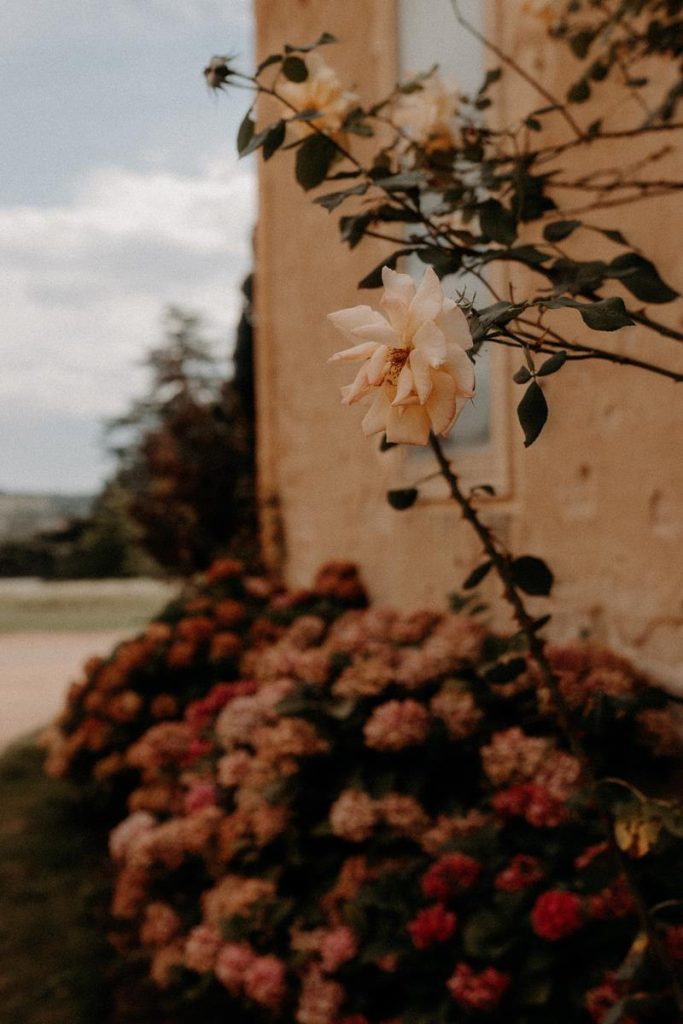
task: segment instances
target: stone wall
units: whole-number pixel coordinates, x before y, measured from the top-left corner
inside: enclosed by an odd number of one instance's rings
[[[437,486],[412,510],[398,514],[386,505],[385,490],[408,483],[429,469],[429,461],[399,450],[380,455],[376,439],[363,439],[359,425],[363,410],[340,408],[338,386],[348,378],[348,369],[325,365],[340,340],[324,318],[329,311],[372,299],[372,293],[357,293],[354,283],[386,253],[380,242],[367,241],[351,253],[338,242],[335,218],[311,203],[294,182],[288,154],[260,166],[260,221],[258,230],[257,351],[260,485],[267,552],[283,566],[289,584],[305,584],[320,561],[334,557],[358,561],[374,598],[406,607],[441,603],[478,561],[478,545]],[[680,468],[681,413],[678,389],[670,382],[629,369],[594,363],[570,364],[544,384],[552,415],[541,439],[527,452],[513,413],[521,392],[510,381],[510,356],[499,351],[494,369],[494,437],[488,452],[463,452],[457,459],[464,482],[495,482],[500,496],[489,502],[488,519],[516,551],[546,557],[557,574],[551,632],[560,639],[586,632],[622,650],[672,684],[683,681],[683,601],[680,574],[683,497]],[[396,77],[396,9],[392,0],[290,0],[278,3],[256,0],[259,55],[264,56],[287,42],[308,42],[327,29],[342,41],[325,53],[343,77],[367,100],[390,90]],[[540,71],[552,89],[562,94],[572,69],[565,52],[557,62],[539,24],[522,17],[518,0],[489,0],[489,27],[501,44]],[[628,236],[658,262],[672,285],[683,290],[683,271],[678,260],[677,200],[652,200],[629,212]],[[632,328],[604,338],[605,346],[673,363],[677,344]],[[507,76],[501,94],[504,116],[530,102],[527,86]],[[623,226],[623,209],[596,214],[600,227]],[[682,325],[679,304],[656,311],[679,329]],[[500,623],[507,621],[491,580],[488,591]],[[565,330],[579,338],[581,322],[570,313]],[[633,155],[610,146],[610,164]],[[584,150],[576,160],[598,159]],[[579,114],[591,121],[589,108]]]

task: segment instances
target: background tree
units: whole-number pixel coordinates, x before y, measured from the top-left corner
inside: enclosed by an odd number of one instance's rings
[[[253,431],[250,420],[250,401],[245,401],[234,383],[226,380],[226,370],[201,334],[201,321],[197,316],[174,307],[166,312],[164,342],[151,351],[146,361],[151,377],[148,394],[133,403],[128,413],[108,425],[118,463],[117,481],[129,494],[129,513],[139,529],[143,548],[165,569],[185,575],[206,567],[218,550],[254,551]]]

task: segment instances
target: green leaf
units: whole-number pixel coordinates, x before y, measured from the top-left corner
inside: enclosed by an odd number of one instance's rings
[[[579,32],[569,40],[570,46],[575,55],[580,59],[584,59],[587,55],[591,45],[595,37],[594,31],[586,29]]]
[[[414,505],[419,495],[418,488],[406,488],[404,489],[395,489],[387,491],[387,501],[393,509],[400,511],[406,510]]]
[[[314,42],[305,45],[295,46],[288,44],[285,45],[285,52],[289,54],[297,52],[302,53],[310,52],[320,46],[335,43],[337,42],[337,38],[329,32],[323,32]]]
[[[628,246],[629,242],[619,230],[611,229],[594,228],[593,230],[597,231],[612,241],[623,246]]]
[[[262,151],[264,160],[268,161],[282,145],[285,139],[286,129],[285,121],[282,120],[271,127],[268,132],[263,144]]]
[[[637,298],[645,302],[658,303],[669,303],[678,297],[678,293],[668,286],[662,279],[653,263],[636,253],[626,253],[613,260],[608,266],[606,276],[618,280]]]
[[[277,128],[280,122],[276,123],[267,127],[260,132],[253,134],[244,149],[240,151],[240,157],[246,157],[263,146],[273,129]]]
[[[554,579],[553,574],[544,561],[536,557],[530,556],[520,556],[511,562],[510,567],[515,585],[529,595],[538,596],[546,596],[550,594]]]
[[[590,98],[591,90],[587,80],[585,79],[580,79],[567,91],[567,100],[571,103],[575,103],[579,104],[585,102]]]
[[[369,186],[367,183],[363,182],[345,190],[329,193],[323,196],[315,197],[314,202],[322,206],[330,212],[335,209],[344,202],[346,198],[355,195],[365,195]]]
[[[325,180],[330,166],[336,154],[336,148],[333,142],[325,136],[320,134],[315,134],[307,138],[297,150],[295,172],[298,183],[307,191],[318,186]]]
[[[526,658],[518,657],[500,662],[485,672],[484,677],[488,683],[497,684],[507,683],[519,677],[527,668]]]
[[[406,191],[420,187],[424,180],[423,173],[416,171],[408,171],[384,177],[380,176],[375,179],[375,184],[386,191]]]
[[[502,70],[500,67],[496,67],[487,71],[482,85],[478,93],[479,96],[483,95],[489,88],[493,84],[499,81],[502,75]]]
[[[585,324],[593,330],[606,331],[614,331],[627,326],[631,326],[635,323],[629,316],[622,299],[618,297],[612,297],[591,303],[583,303],[567,298],[554,299],[543,303],[548,309],[567,308],[576,309],[580,314]]]
[[[530,266],[534,266],[539,265],[547,261],[550,257],[532,245],[523,245],[511,249],[486,253],[483,257],[483,262],[490,262],[496,259],[522,262]]]
[[[487,576],[493,565],[492,561],[488,560],[478,566],[471,572],[463,583],[462,586],[464,590],[469,590],[475,588]]]
[[[256,70],[256,76],[260,75],[260,73],[268,67],[273,65],[282,61],[282,55],[278,53],[276,54],[271,54],[262,61],[261,61]]]
[[[501,203],[494,199],[490,199],[479,206],[479,218],[482,232],[490,239],[503,245],[510,245],[515,240],[517,233],[516,219],[513,213],[504,207]]]
[[[541,365],[537,372],[537,376],[545,376],[550,375],[556,372],[564,365],[567,360],[567,353],[563,351],[560,351],[551,356]]]
[[[518,384],[524,384],[532,379],[532,374],[526,366],[521,366],[513,375],[513,381]]]
[[[251,110],[246,114],[239,127],[237,137],[237,146],[238,154],[242,155],[254,136],[256,125],[254,121],[251,117]]]
[[[517,408],[517,414],[525,436],[524,446],[529,447],[539,436],[547,420],[548,414],[548,408],[546,400],[541,389],[534,380],[527,389]]]
[[[633,325],[634,321],[629,317],[622,299],[617,297],[612,297],[590,304],[577,304],[576,307],[587,326],[594,330],[607,331],[613,331],[624,327]]]
[[[293,82],[299,83],[305,81],[308,77],[308,70],[305,62],[299,57],[289,55],[282,61],[282,71],[286,78]]]
[[[580,221],[576,220],[560,220],[551,223],[546,226],[543,233],[546,240],[552,242],[562,241],[574,232],[573,231],[582,226]]]

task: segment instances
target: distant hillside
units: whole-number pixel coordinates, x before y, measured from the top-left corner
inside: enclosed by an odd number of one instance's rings
[[[90,514],[94,498],[88,495],[48,494],[12,494],[0,492],[0,542],[8,541],[27,540],[42,532],[61,529],[69,519],[85,517]]]

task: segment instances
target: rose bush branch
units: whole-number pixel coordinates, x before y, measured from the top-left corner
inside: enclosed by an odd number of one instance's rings
[[[542,682],[550,693],[554,712],[561,730],[572,751],[582,765],[592,798],[604,824],[606,836],[623,873],[627,880],[636,905],[641,924],[653,952],[669,975],[679,1010],[683,1011],[683,991],[674,966],[657,929],[656,922],[642,894],[630,861],[615,839],[615,823],[609,803],[604,799],[601,787],[604,781],[596,776],[589,753],[582,740],[580,731],[574,724],[571,711],[562,693],[558,679],[545,652],[545,643],[538,633],[546,620],[536,620],[528,610],[516,574],[516,560],[503,550],[493,532],[482,520],[472,499],[465,494],[438,437],[432,433],[429,442],[438,464],[441,475],[447,484],[452,498],[459,507],[464,519],[474,530],[489,561],[483,565],[491,567],[502,585],[504,597],[511,609],[531,655],[538,668]]]

